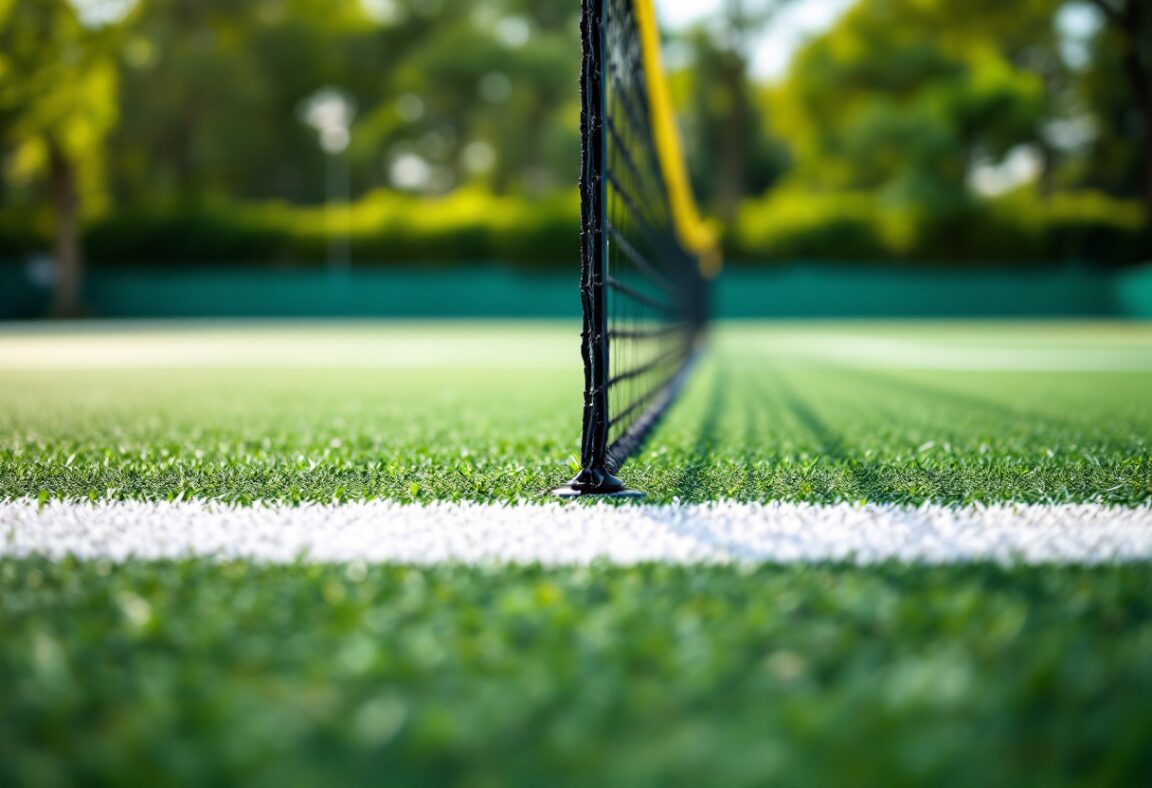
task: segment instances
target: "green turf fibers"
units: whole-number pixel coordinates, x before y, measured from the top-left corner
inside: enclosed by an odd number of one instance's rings
[[[580,380],[577,354],[565,334],[552,332],[549,358],[573,356],[572,369],[179,369],[175,369],[0,370],[0,496],[81,499],[328,501],[335,499],[514,500],[537,495],[570,476],[569,458],[579,454]],[[653,502],[735,500],[856,501],[965,503],[975,501],[1140,503],[1152,500],[1152,370],[1033,372],[903,369],[798,359],[786,352],[820,330],[762,328],[755,324],[721,329],[682,398],[641,456],[626,466],[623,476]],[[1118,341],[1108,334],[1055,325],[1030,328],[1016,344],[1080,348],[1079,361],[1110,349]],[[1120,332],[1131,350],[1152,355],[1152,331]],[[944,352],[970,334],[953,324],[930,345]],[[883,337],[924,341],[925,328],[889,328]],[[507,354],[516,354],[515,331],[507,332]],[[969,333],[978,338],[991,329],[979,323]]]
[[[822,566],[581,568],[250,565],[202,561],[117,563],[2,559],[0,563],[0,785],[314,784],[695,786],[826,785],[1136,785],[1152,774],[1152,566]],[[1103,502],[1126,506],[1152,503],[1152,372],[1129,369],[1006,371],[856,363],[789,354],[796,342],[833,332],[928,344],[971,367],[971,352],[1000,344],[1109,354],[1152,349],[1152,334],[1141,328],[1062,325],[812,326],[723,328],[680,402],[625,477],[656,502],[713,500]],[[191,368],[0,371],[0,498],[272,501],[530,499],[567,477],[579,430],[579,370]]]
[[[197,562],[122,565],[0,561],[0,783],[7,785],[315,784],[699,786],[826,785],[1138,785],[1152,771],[1152,568],[1051,568],[764,566],[755,570],[661,566],[548,570],[538,568],[265,567]]]

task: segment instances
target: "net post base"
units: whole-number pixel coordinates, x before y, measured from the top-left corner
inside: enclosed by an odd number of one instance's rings
[[[578,474],[569,484],[551,490],[551,495],[562,498],[574,498],[590,496],[621,498],[642,498],[645,494],[640,491],[626,488],[621,480],[605,470],[585,469]]]

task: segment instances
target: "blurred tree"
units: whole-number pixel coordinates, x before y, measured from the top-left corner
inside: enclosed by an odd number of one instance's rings
[[[673,86],[684,85],[677,91],[688,95],[682,125],[686,132],[688,159],[695,192],[701,203],[709,205],[712,213],[726,223],[733,221],[740,202],[746,195],[764,193],[787,169],[787,153],[781,143],[771,135],[766,115],[757,104],[757,87],[748,75],[748,58],[735,55],[705,27],[695,27],[685,38],[690,54],[690,66],[672,75]]]
[[[110,150],[117,194],[124,202],[196,202],[221,197],[252,199],[278,197],[301,202],[320,200],[323,195],[323,156],[311,131],[298,118],[298,107],[311,93],[331,84],[354,96],[361,106],[377,103],[390,42],[379,41],[377,26],[355,0],[143,0],[122,52],[122,119]]]
[[[955,0],[862,0],[842,17],[833,29],[813,40],[799,52],[784,83],[774,92],[771,104],[774,128],[788,142],[797,166],[792,178],[822,190],[876,189],[886,201],[940,214],[963,209],[969,199],[969,176],[981,160],[997,161],[1017,146],[1042,142],[1042,122],[1048,109],[1044,81],[1034,66],[1016,60],[1024,45],[1010,45],[1008,33],[1016,26],[1029,24],[1025,13],[984,15]],[[1035,13],[1051,27],[1051,6],[1037,0]],[[997,39],[993,25],[1002,23],[1006,35]]]
[[[473,180],[497,191],[527,188],[536,191],[567,182],[577,153],[577,87],[572,64],[577,62],[576,9],[570,6],[540,7],[523,0],[143,0],[123,54],[122,120],[111,150],[117,194],[125,201],[197,201],[217,198],[284,198],[297,202],[317,201],[322,197],[323,160],[312,134],[295,116],[300,103],[317,90],[332,85],[353,96],[359,108],[351,149],[354,195],[384,185],[436,194]]]
[[[117,75],[112,54],[116,44],[117,22],[129,6],[125,3],[102,3],[97,0],[76,6],[66,0],[0,3],[0,138],[11,153],[9,177],[20,182],[44,181],[53,211],[56,276],[52,313],[61,317],[80,313],[84,255],[78,238],[81,206],[96,211],[103,196],[103,144],[117,117],[116,87]]]
[[[143,208],[179,218],[230,212],[232,201],[281,200],[302,205],[324,198],[324,157],[314,132],[300,119],[300,107],[318,90],[332,86],[354,98],[358,110],[349,148],[353,198],[381,188],[438,196],[460,187],[514,196],[573,189],[578,159],[578,4],[509,0],[0,0],[0,206],[53,216],[60,271],[58,311],[76,310],[81,258],[76,223],[106,206],[127,216]],[[1027,173],[1011,183],[1038,181],[1044,189],[1088,186],[1123,196],[1142,194],[1152,210],[1152,121],[1148,101],[1152,14],[1143,0],[860,0],[828,31],[805,45],[781,85],[757,84],[748,72],[762,31],[791,0],[725,0],[717,14],[673,45],[671,78],[680,105],[694,183],[712,212],[731,222],[743,198],[784,183],[812,191],[868,191],[890,205],[912,208],[919,217],[951,216],[956,227],[991,189],[983,175],[1024,159]],[[1061,10],[1091,2],[1108,24],[1088,37],[1082,64],[1071,64],[1057,23]]]
[[[1052,193],[1060,163],[1061,147],[1053,142],[1046,126],[1051,121],[1080,110],[1075,106],[1073,76],[1061,51],[1062,40],[1057,23],[1058,11],[1068,3],[1064,0],[1018,0],[1010,4],[994,0],[935,0],[934,2],[908,3],[898,9],[909,25],[932,33],[943,49],[963,57],[981,50],[991,50],[1018,72],[1035,75],[1043,89],[1043,99],[1034,136],[1021,142],[1039,158],[1038,186],[1044,194]]]
[[[498,193],[521,190],[537,193],[574,182],[573,167],[578,158],[578,86],[572,70],[579,57],[576,6],[537,6],[524,0],[489,0],[483,3],[441,3],[434,34],[419,43],[387,74],[393,101],[382,103],[363,125],[374,130],[374,139],[365,142],[401,176],[409,172],[427,174],[425,191],[440,192],[462,183],[477,182]]]
[[[781,155],[766,135],[763,120],[755,111],[753,97],[754,90],[749,71],[757,36],[791,0],[725,0],[721,13],[709,23],[698,26],[688,36],[691,59],[694,144],[693,168],[702,196],[710,202],[716,215],[727,224],[734,221],[740,202],[750,190],[762,191],[774,177]]]
[[[1126,81],[1116,77],[1122,72],[1121,55],[1109,32],[1098,31],[1089,42],[1090,54],[1089,61],[1077,81],[1077,95],[1084,109],[1079,125],[1070,127],[1071,134],[1082,139],[1083,152],[1070,176],[1073,182],[1114,194],[1128,196],[1141,195],[1143,187],[1143,140],[1140,130],[1141,121]]]
[[[1141,193],[1150,217],[1152,217],[1152,8],[1147,0],[1092,0],[1093,5],[1100,9],[1106,21],[1107,29],[1106,38],[1110,46],[1102,54],[1118,59],[1128,86],[1134,118],[1135,136],[1139,141],[1139,165],[1141,173]]]

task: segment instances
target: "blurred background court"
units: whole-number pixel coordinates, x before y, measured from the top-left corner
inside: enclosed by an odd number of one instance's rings
[[[496,0],[2,0],[0,4],[0,319],[58,316],[129,317],[212,316],[577,317],[579,98],[578,4]],[[1152,22],[1138,0],[992,2],[988,0],[671,0],[659,4],[667,65],[695,191],[704,211],[722,226],[726,267],[713,296],[720,317],[921,316],[1152,317],[1152,92]]]

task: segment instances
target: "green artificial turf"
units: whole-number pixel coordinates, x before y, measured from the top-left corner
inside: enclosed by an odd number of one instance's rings
[[[261,566],[206,561],[109,563],[0,558],[0,785],[316,784],[693,786],[826,785],[1136,785],[1152,772],[1152,566],[986,566],[539,567]],[[0,332],[0,498],[299,500],[532,498],[571,474],[567,458],[577,453],[581,381],[571,327],[522,323],[514,326],[373,326],[68,328]],[[624,476],[651,500],[1089,501],[1152,503],[1152,331],[1143,326],[1055,324],[750,324],[721,327],[679,404]],[[142,335],[171,353],[139,367]]]
[[[319,335],[334,349],[354,347],[347,364],[369,363],[368,368],[292,368],[290,360],[271,366],[187,367],[178,349],[158,368],[0,369],[0,497],[325,501],[362,498],[508,500],[538,495],[571,475],[570,458],[579,454],[580,376],[575,334],[568,326],[527,323],[508,327],[446,326],[373,331],[372,327],[295,329],[297,338]],[[743,500],[942,502],[992,501],[1137,503],[1152,499],[1152,330],[1142,325],[1055,324],[729,325],[719,329],[680,402],[623,476],[653,502]],[[852,358],[853,341],[911,344],[915,363],[970,366],[987,357],[1008,369],[928,369]],[[430,335],[449,348],[477,337],[483,340],[461,350],[458,359],[420,361],[420,343]],[[1039,360],[1060,370],[1010,371],[1017,358]],[[374,353],[397,355],[398,347],[412,352],[394,363],[372,364]],[[171,331],[183,340],[197,337],[196,328]],[[234,328],[240,338],[258,329]]]
[[[2,560],[0,566],[0,785],[230,785],[701,786],[816,785],[1140,785],[1152,771],[1152,567],[994,567],[667,567],[565,569],[366,566],[261,567],[203,562],[128,564]]]

